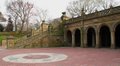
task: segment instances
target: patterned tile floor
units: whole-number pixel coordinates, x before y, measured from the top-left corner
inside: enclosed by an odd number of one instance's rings
[[[8,62],[12,62],[12,63],[51,63],[51,62],[58,62],[58,61],[63,61],[63,60],[67,59],[68,56],[64,54],[59,54],[59,53],[24,53],[24,54],[16,54],[16,55],[10,55],[3,58],[3,60]],[[28,57],[28,56],[31,56],[31,58],[29,57],[29,58],[25,58],[26,56]],[[48,56],[48,57],[42,57],[40,58],[40,56]],[[39,55],[37,56],[37,55]],[[37,57],[38,57],[38,58]]]
[[[120,49],[113,49],[101,48],[97,49],[93,48],[39,48],[35,49],[6,49],[0,50],[0,66],[120,66]],[[14,63],[3,61],[2,58],[10,55],[23,54],[25,53],[57,53],[64,54],[68,56],[68,58],[62,61],[47,63]]]

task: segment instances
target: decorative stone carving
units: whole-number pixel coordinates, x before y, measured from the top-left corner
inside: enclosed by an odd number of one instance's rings
[[[9,17],[8,22],[8,24],[5,31],[8,32],[14,31],[13,30],[13,22],[12,24],[13,20],[12,22],[11,17]]]

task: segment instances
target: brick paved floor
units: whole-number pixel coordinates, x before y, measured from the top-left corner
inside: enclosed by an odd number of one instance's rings
[[[0,50],[0,66],[120,66],[120,49],[110,49],[102,48],[98,49],[92,48],[40,48],[36,49],[8,49]],[[24,53],[59,53],[67,55],[68,57],[67,59],[62,61],[49,63],[16,63],[6,62],[1,59],[4,57],[10,55],[18,54],[22,54]]]

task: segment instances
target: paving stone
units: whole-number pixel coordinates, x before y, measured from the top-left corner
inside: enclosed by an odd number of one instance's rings
[[[1,50],[0,53],[0,66],[120,66],[120,49],[107,49],[103,48],[99,49],[93,48],[37,48],[35,49],[11,49]],[[63,54],[67,55],[67,59],[61,61],[46,63],[19,63],[7,62],[2,59],[3,58],[7,56],[21,54],[25,54],[27,53],[52,53]]]

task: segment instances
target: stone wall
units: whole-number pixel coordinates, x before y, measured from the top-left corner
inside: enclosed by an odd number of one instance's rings
[[[14,37],[15,37],[16,33],[17,32],[0,32],[1,40],[0,45],[4,48],[8,48],[8,45],[6,44],[10,44],[9,47],[14,47],[14,44],[15,40],[14,39],[10,40],[12,39],[8,40],[7,38],[11,36]]]
[[[35,35],[41,34],[42,33],[48,31],[48,28],[49,24],[43,22],[40,26],[39,29],[35,30],[33,28],[32,32],[32,36]]]
[[[57,47],[64,46],[63,36],[57,35],[52,35],[48,33],[50,32],[46,32],[42,33],[35,35],[29,37],[19,42],[16,42],[15,48],[35,48],[48,47]]]
[[[118,34],[120,34],[118,29],[120,28],[116,28],[120,26],[120,6],[117,7],[111,8],[104,10],[96,12],[89,14],[85,14],[81,16],[76,18],[72,18],[72,19],[66,21],[64,33],[64,41],[68,42],[69,39],[67,35],[68,31],[70,35],[68,36],[71,36],[71,46],[73,46],[73,47],[77,45],[77,41],[76,43],[77,40],[79,43],[79,47],[88,47],[89,43],[89,42],[88,38],[92,38],[88,36],[90,32],[88,31],[91,31],[91,36],[96,38],[93,39],[95,40],[90,42],[95,43],[96,47],[95,45],[96,48],[100,47],[104,47],[102,45],[103,42],[104,44],[104,40],[101,39],[104,39],[100,37],[102,37],[102,32],[104,32],[105,35],[108,35],[109,34],[110,35],[106,37],[110,37],[109,46],[106,47],[108,47],[115,48],[119,46],[120,48],[119,43],[118,45],[116,41],[120,41],[118,40],[116,40]],[[77,34],[81,35],[77,38],[79,38],[79,41],[78,40],[75,35],[79,35]],[[105,28],[104,27],[108,28],[105,30],[104,30]],[[107,32],[108,30],[108,34],[105,34]],[[108,38],[105,40],[108,41]],[[102,31],[103,29],[104,31]],[[94,47],[93,45],[92,47]],[[90,30],[91,29],[93,30]]]
[[[43,38],[42,39],[40,42],[40,43],[42,47],[63,47],[64,45],[63,36],[47,36]]]

